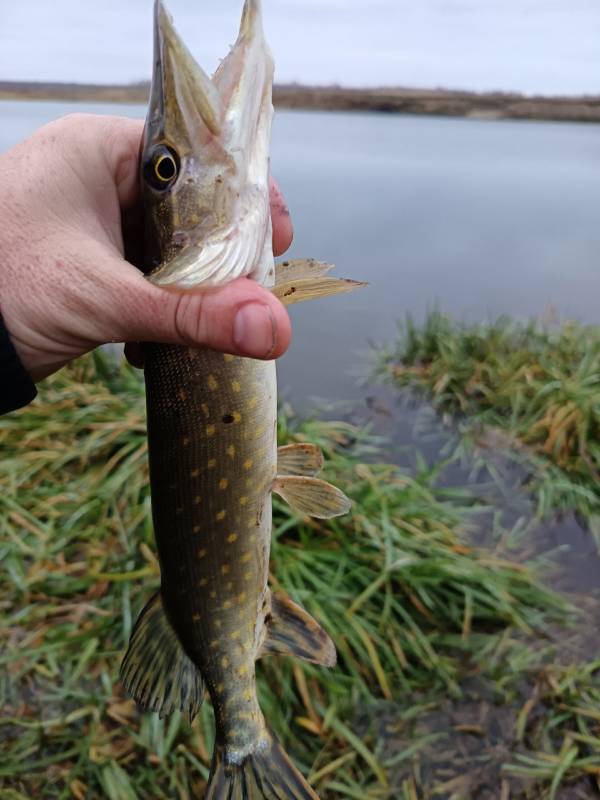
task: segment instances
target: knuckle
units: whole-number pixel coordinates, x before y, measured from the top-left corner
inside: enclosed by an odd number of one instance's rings
[[[173,308],[173,325],[176,336],[183,344],[191,345],[198,344],[204,344],[204,296],[199,294],[181,294],[176,296]]]

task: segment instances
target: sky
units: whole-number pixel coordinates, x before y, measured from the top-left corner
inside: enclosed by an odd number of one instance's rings
[[[278,81],[355,86],[399,86],[423,88],[518,91],[527,94],[600,94],[600,0],[264,0],[265,28],[276,59]],[[0,0],[0,80],[30,80],[105,83],[126,83],[149,79],[151,67],[152,0]],[[203,67],[212,72],[235,38],[242,0],[172,0],[168,4],[180,32]]]

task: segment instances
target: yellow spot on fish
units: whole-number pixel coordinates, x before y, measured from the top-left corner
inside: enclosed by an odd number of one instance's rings
[[[209,389],[212,391],[216,391],[219,387],[218,381],[217,381],[215,377],[212,374],[208,376],[208,381],[207,381]]]
[[[233,604],[232,601],[228,600],[226,600],[223,604],[223,608],[224,610],[228,610],[231,609]]]
[[[242,416],[240,412],[234,411],[232,415],[234,419],[234,423],[238,424],[242,421]]]
[[[218,694],[222,694],[225,690],[225,684],[223,683],[219,683],[215,688],[215,689]]]
[[[228,488],[229,484],[229,480],[226,478],[222,478],[219,483],[219,487],[221,490],[225,490]]]
[[[250,499],[246,496],[242,496],[240,499],[240,505],[245,506],[248,504],[249,500]]]
[[[221,665],[223,669],[228,669],[230,666],[230,661],[228,657],[224,656],[221,661]]]
[[[217,592],[214,590],[213,589],[210,593],[210,598],[212,599],[216,599],[217,597]]]
[[[235,457],[236,451],[235,446],[233,445],[229,445],[226,452],[231,458]]]
[[[212,469],[216,468],[217,464],[217,460],[213,458],[208,461],[207,464],[208,469]]]
[[[240,605],[244,603],[247,599],[247,592],[243,592],[238,595],[236,599],[237,601]]]
[[[246,552],[248,553],[243,554],[241,558],[241,563],[249,563],[252,557],[252,552]]]
[[[208,551],[204,548],[202,548],[197,551],[197,558],[200,560],[206,557]]]
[[[197,614],[194,614],[192,617],[193,622],[199,622],[201,619],[201,615]]]
[[[197,469],[192,470],[190,474],[190,477],[194,479],[199,477],[200,475],[200,469],[196,468]]]
[[[180,390],[178,394],[178,397],[182,402],[186,402],[188,398],[187,394],[184,390]]]
[[[201,532],[201,526],[197,525],[193,527],[193,533],[198,534]]]
[[[210,411],[208,405],[204,402],[201,406],[201,408],[203,413],[207,419],[210,417]]]
[[[214,619],[214,624],[217,629],[221,629],[222,627],[222,621],[218,619]]]
[[[232,591],[233,587],[233,581],[232,583],[231,581],[226,584],[226,591]]]
[[[202,501],[201,495],[200,497],[199,495],[194,498],[194,504],[196,505],[200,505]]]
[[[213,640],[210,644],[210,649],[216,649],[218,648],[220,643],[219,640]]]
[[[246,690],[243,695],[243,699],[247,702],[251,702],[253,698],[253,695],[251,690]]]
[[[231,385],[234,392],[237,393],[241,392],[241,385],[239,381],[235,380],[233,380]]]
[[[230,639],[236,641],[234,640],[240,639],[241,635],[241,631],[240,630],[236,630],[230,634]]]
[[[226,511],[225,510],[221,510],[216,516],[216,520],[218,521],[222,521],[225,519],[226,515]]]
[[[234,361],[236,357],[231,354],[224,354],[224,358],[225,362],[230,363]]]
[[[238,535],[234,533],[234,534],[229,535],[227,539],[228,543],[232,544],[236,542],[238,539]]]
[[[240,678],[241,678],[245,677],[248,673],[248,669],[247,665],[244,665],[238,669],[238,674]]]
[[[244,463],[243,465],[245,470],[250,470],[253,466],[254,463],[252,458],[248,458]]]
[[[213,437],[216,433],[216,426],[212,424],[206,427],[206,433],[208,437]]]
[[[258,400],[259,399],[255,396],[249,400],[247,404],[248,410],[252,410],[256,407]]]
[[[223,564],[221,568],[221,573],[224,575],[228,574],[230,571],[230,565],[228,564]]]
[[[203,578],[199,580],[199,586],[202,588],[207,586],[208,584],[208,580],[207,578]]]

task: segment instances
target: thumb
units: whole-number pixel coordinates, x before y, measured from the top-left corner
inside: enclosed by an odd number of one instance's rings
[[[268,290],[251,280],[242,278],[221,288],[202,292],[180,292],[163,289],[152,285],[132,267],[124,286],[114,287],[113,305],[114,315],[120,329],[119,335],[105,337],[127,341],[146,341],[197,347],[202,346],[228,353],[265,360],[277,358],[288,349],[291,338],[291,326],[286,309]]]

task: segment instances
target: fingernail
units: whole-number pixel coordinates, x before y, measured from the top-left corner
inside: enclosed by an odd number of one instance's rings
[[[267,358],[274,352],[276,345],[276,325],[274,316],[268,305],[254,303],[250,303],[240,308],[235,318],[233,335],[236,348],[243,354],[255,358]]]

